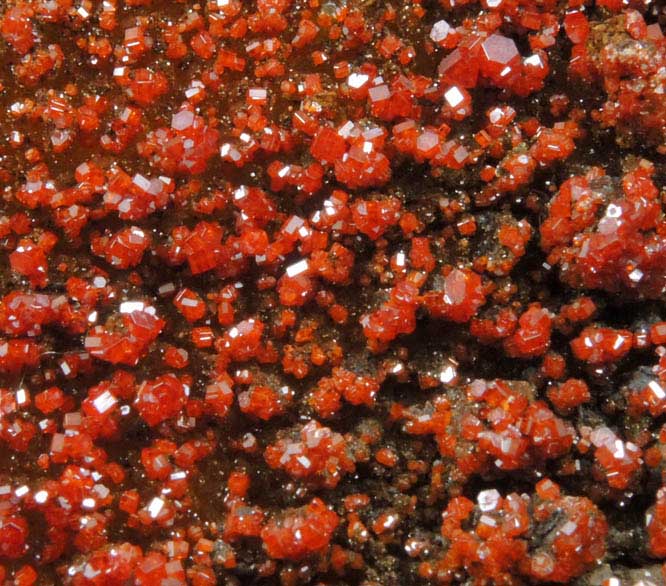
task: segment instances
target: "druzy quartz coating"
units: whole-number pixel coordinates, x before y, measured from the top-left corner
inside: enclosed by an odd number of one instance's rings
[[[660,585],[666,580],[666,9],[658,0],[6,0],[0,3],[0,544],[0,586],[399,586]]]

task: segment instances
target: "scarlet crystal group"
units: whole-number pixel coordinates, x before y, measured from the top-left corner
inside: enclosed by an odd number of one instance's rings
[[[0,249],[0,584],[4,586],[241,586],[590,585],[663,584],[666,544],[666,9],[657,0],[306,0],[8,0],[0,3]]]

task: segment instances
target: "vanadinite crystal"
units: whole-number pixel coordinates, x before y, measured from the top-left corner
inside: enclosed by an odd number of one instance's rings
[[[666,580],[666,3],[654,0],[1,0],[0,5],[0,424],[0,586],[530,586],[658,586]]]

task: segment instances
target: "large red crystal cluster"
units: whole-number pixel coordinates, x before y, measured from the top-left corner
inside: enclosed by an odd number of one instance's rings
[[[649,0],[86,0],[6,0],[0,3],[0,453],[0,586],[238,586],[246,584],[292,586],[543,585],[616,586],[665,583],[666,543],[666,11],[663,3]]]

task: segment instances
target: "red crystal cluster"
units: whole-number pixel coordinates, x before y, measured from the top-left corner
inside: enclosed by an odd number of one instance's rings
[[[666,218],[666,10],[660,2],[632,0],[369,0],[8,0],[0,3],[0,287],[0,586],[198,586],[256,584],[336,586],[499,585],[554,584],[624,586],[666,581]]]

